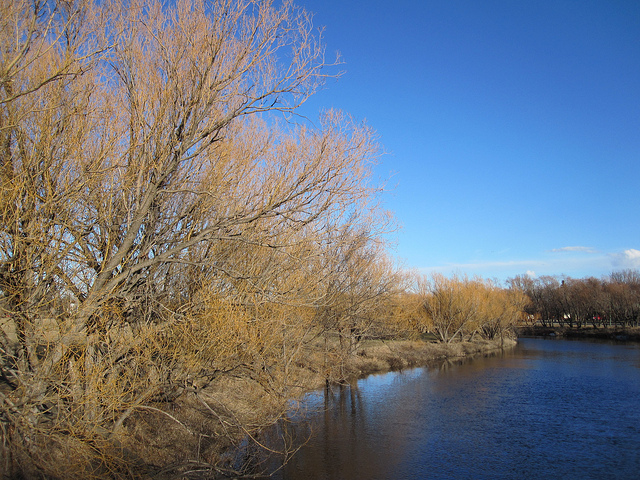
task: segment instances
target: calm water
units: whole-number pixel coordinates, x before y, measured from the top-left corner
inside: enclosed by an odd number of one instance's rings
[[[309,423],[297,422],[299,433],[310,427],[311,439],[282,470],[279,478],[287,480],[338,479],[616,479],[640,479],[640,346],[563,340],[521,339],[517,348],[497,356],[477,359],[460,364],[446,364],[439,368],[420,369],[369,377],[350,387],[337,388],[308,397]]]

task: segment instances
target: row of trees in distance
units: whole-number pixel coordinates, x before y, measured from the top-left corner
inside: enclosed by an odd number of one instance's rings
[[[538,321],[545,326],[556,324],[561,326],[578,327],[589,325],[596,327],[636,327],[640,325],[640,272],[636,270],[624,270],[615,272],[602,279],[591,277],[579,279],[567,277],[544,276],[537,278],[526,276],[518,276],[508,280],[509,287],[525,292],[531,301],[526,309],[529,320]]]

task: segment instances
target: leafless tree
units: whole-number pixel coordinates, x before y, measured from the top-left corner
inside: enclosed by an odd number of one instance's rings
[[[283,2],[243,0],[181,0],[167,4],[158,0],[106,1],[1,0],[0,7],[0,286],[2,311],[0,420],[7,461],[27,475],[62,475],[45,451],[72,449],[85,462],[75,474],[82,477],[104,463],[96,453],[116,437],[129,417],[150,401],[198,389],[194,385],[241,367],[269,373],[255,363],[279,351],[286,365],[297,350],[306,327],[295,342],[274,344],[275,321],[307,326],[315,292],[297,288],[283,274],[300,283],[310,279],[329,232],[358,221],[379,188],[370,182],[370,167],[380,153],[371,130],[339,112],[326,111],[317,127],[283,121],[281,113],[292,114],[322,84],[326,65],[320,36],[312,27],[310,16],[287,0]]]

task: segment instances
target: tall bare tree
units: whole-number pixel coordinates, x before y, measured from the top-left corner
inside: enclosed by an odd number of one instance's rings
[[[63,445],[69,431],[91,462],[102,443],[115,437],[131,413],[151,399],[186,390],[196,376],[210,380],[214,373],[250,362],[239,354],[239,345],[252,341],[252,355],[266,352],[272,318],[309,320],[301,298],[311,299],[314,293],[296,291],[290,282],[277,281],[283,267],[292,278],[307,279],[327,235],[342,225],[362,221],[358,214],[378,191],[368,178],[379,151],[371,130],[338,112],[325,112],[317,128],[287,123],[275,114],[292,113],[322,84],[326,65],[319,34],[313,30],[310,16],[287,0],[180,0],[166,4],[158,0],[108,1],[1,0],[0,8],[0,285],[2,313],[0,415],[1,435],[12,462],[28,474],[60,474],[42,452],[53,443]],[[174,344],[187,346],[194,338],[207,348],[186,348],[182,357]],[[269,314],[261,332],[251,329]],[[290,305],[286,313],[275,306]]]

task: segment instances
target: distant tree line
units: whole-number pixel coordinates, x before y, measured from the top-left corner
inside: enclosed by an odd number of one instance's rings
[[[569,277],[545,276],[534,278],[524,275],[508,279],[509,288],[523,291],[531,301],[525,308],[528,320],[546,326],[556,325],[571,327],[580,327],[588,325],[595,327],[628,327],[640,325],[640,270],[622,270],[600,279],[592,277],[578,279]]]

